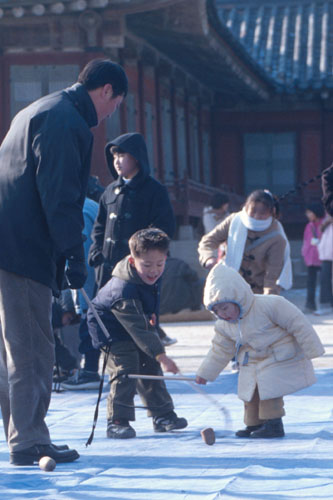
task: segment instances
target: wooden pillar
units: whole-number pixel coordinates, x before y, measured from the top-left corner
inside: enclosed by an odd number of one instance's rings
[[[158,179],[163,183],[164,177],[163,152],[162,147],[162,134],[161,111],[161,106],[160,83],[160,71],[158,67],[155,67],[154,71],[155,87],[155,99],[156,121],[156,140],[157,138],[156,145],[157,161],[156,170]]]
[[[189,95],[187,87],[185,90],[184,101],[185,121],[185,125],[186,149],[187,153],[186,158],[187,162],[186,167],[186,171],[187,175],[186,179],[191,178],[191,163],[192,157],[191,159],[190,137],[190,121],[189,100]]]
[[[4,56],[0,56],[0,114],[1,118],[0,123],[0,141],[2,141],[8,130],[10,123],[10,91],[9,84],[10,80],[9,75],[9,68],[8,59]]]
[[[321,133],[322,140],[322,155],[321,170],[322,170],[332,165],[333,161],[333,110],[323,107],[322,112],[322,135]]]
[[[203,115],[202,103],[201,98],[198,98],[198,104],[197,108],[198,112],[198,146],[199,168],[199,178],[201,183],[204,184],[204,170],[203,149],[203,118],[202,113]]]
[[[179,176],[178,161],[178,156],[177,151],[178,153],[177,142],[177,131],[176,108],[176,92],[174,79],[172,78],[171,82],[170,95],[171,117],[171,125],[172,129],[171,131],[173,156],[172,154],[173,161],[174,177],[174,181],[178,181],[177,180]]]
[[[139,130],[141,134],[145,136],[145,110],[144,105],[145,101],[144,84],[144,66],[141,60],[138,60],[137,65],[137,70],[138,76],[137,80],[138,86],[137,92],[138,96],[138,118]]]

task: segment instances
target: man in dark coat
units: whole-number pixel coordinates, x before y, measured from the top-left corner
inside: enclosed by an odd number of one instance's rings
[[[0,340],[0,401],[3,421],[10,452],[10,462],[16,465],[30,465],[46,455],[54,458],[56,462],[74,461],[79,455],[65,445],[59,448],[52,444],[45,419],[51,396],[54,355],[54,340],[50,321],[52,292],[59,289],[66,263],[66,278],[71,288],[82,288],[86,278],[82,233],[83,225],[82,209],[87,187],[93,141],[92,128],[117,109],[127,92],[127,76],[119,65],[109,60],[96,59],[87,64],[79,76],[78,83],[69,88],[42,98],[20,111],[13,121],[0,149],[0,318],[2,329]]]
[[[107,144],[105,150],[107,162],[112,175],[116,180],[110,184],[100,198],[99,211],[92,232],[92,243],[89,254],[89,264],[96,268],[96,279],[99,290],[110,279],[112,271],[116,264],[129,253],[128,239],[137,231],[151,226],[158,228],[166,232],[169,237],[173,236],[175,225],[173,212],[166,188],[150,176],[150,169],[146,145],[143,136],[138,133],[128,133],[120,136]],[[124,171],[120,164],[125,153],[133,159],[133,169]],[[116,152],[117,162],[114,161],[114,155],[112,151]]]

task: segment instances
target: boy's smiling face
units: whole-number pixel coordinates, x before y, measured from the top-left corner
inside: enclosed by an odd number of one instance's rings
[[[135,268],[139,276],[145,284],[151,285],[155,283],[160,277],[164,271],[167,255],[159,250],[151,249],[144,253],[139,256],[130,256],[129,259],[130,264]]]
[[[238,305],[232,302],[220,302],[222,303],[215,304],[212,309],[212,310],[219,318],[224,320],[227,321],[235,321],[239,319],[240,313],[240,309]]]

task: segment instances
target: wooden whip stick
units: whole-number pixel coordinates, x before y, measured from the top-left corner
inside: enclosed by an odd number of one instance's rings
[[[158,375],[130,374],[126,374],[122,375],[124,376],[131,379],[136,379],[157,380],[170,380],[189,381],[194,382],[194,379],[190,377],[182,376],[184,375],[180,376],[175,375],[175,376],[162,375]]]
[[[225,407],[220,405],[218,401],[210,395],[205,392],[202,388],[195,383],[193,378],[184,376],[180,371],[178,375],[173,376],[163,375],[152,375],[130,374],[124,374],[123,376],[128,378],[135,379],[158,380],[172,380],[185,381],[195,391],[203,396],[221,412],[222,412],[228,427],[231,423],[231,418],[229,412]],[[215,443],[215,433],[213,429],[209,427],[204,429],[200,432],[203,440],[206,444],[211,445]]]

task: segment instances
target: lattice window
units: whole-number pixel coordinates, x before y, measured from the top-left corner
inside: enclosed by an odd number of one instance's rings
[[[12,119],[16,113],[38,98],[71,85],[76,82],[79,72],[79,65],[12,65],[10,69],[10,110]]]
[[[294,133],[255,133],[244,135],[244,169],[245,191],[247,194],[256,189],[261,189],[268,188],[275,194],[282,194],[291,189],[295,186],[296,178],[295,168],[296,162],[296,138]]]

